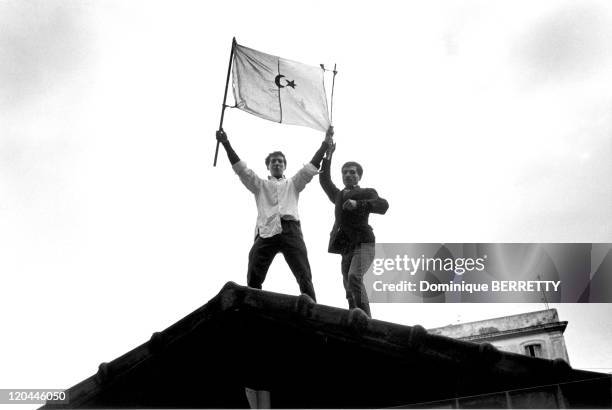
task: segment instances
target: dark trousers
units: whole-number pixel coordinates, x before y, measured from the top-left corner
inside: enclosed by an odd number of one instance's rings
[[[315,293],[312,282],[312,277],[305,244],[301,230],[299,221],[282,220],[282,233],[269,238],[265,238],[257,237],[249,253],[249,258],[247,278],[247,282],[249,287],[260,289],[264,281],[269,268],[273,260],[277,253],[282,253],[285,259],[297,281],[301,292],[306,294],[316,301]]]
[[[363,283],[363,277],[372,263],[374,258],[374,244],[360,244],[352,250],[346,253],[342,254],[341,268],[343,279],[343,283],[350,309],[357,307],[361,309],[371,318],[368,298],[365,287]]]

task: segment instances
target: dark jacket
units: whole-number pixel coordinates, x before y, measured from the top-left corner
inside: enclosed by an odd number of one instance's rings
[[[369,213],[385,214],[388,208],[388,202],[384,199],[379,197],[375,189],[357,187],[350,190],[341,190],[336,187],[331,180],[330,171],[331,161],[324,158],[319,179],[321,185],[331,202],[335,204],[335,222],[330,237],[328,252],[343,254],[351,251],[361,243],[375,243],[375,237],[372,229],[368,223]],[[349,199],[357,201],[357,208],[353,210],[346,210],[342,208],[344,202]]]

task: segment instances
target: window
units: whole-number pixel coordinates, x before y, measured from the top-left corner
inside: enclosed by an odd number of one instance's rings
[[[536,357],[542,357],[542,348],[541,344],[537,343],[533,343],[535,344],[524,345],[525,353],[527,356]]]

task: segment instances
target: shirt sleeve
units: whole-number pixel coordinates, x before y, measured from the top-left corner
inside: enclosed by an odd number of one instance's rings
[[[311,163],[307,163],[309,164],[305,164],[303,168],[295,174],[292,178],[293,183],[296,188],[297,192],[301,192],[305,187],[312,179],[316,175],[318,174],[318,169]]]
[[[262,180],[254,171],[247,167],[246,162],[240,160],[240,161],[232,165],[233,171],[239,176],[240,180],[247,189],[254,194],[259,192],[262,182]]]

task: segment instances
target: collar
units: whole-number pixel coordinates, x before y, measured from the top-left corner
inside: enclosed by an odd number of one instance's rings
[[[281,175],[283,176],[279,178],[274,177],[270,175],[269,177],[268,175],[268,180],[278,181],[286,179],[285,175]]]
[[[351,188],[346,188],[346,186],[343,190],[343,192],[348,192],[354,189],[358,189],[361,187],[358,185],[356,185]]]

